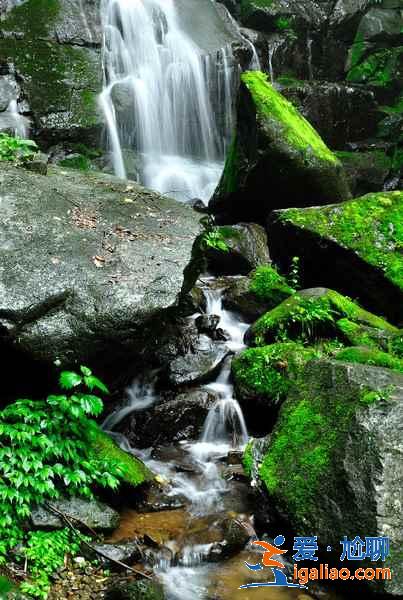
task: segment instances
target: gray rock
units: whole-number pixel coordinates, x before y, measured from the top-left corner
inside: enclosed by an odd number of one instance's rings
[[[241,223],[230,227],[218,227],[217,231],[225,242],[228,251],[224,251],[210,247],[206,248],[207,267],[208,271],[218,275],[246,274],[258,266],[268,264],[270,260],[266,231],[259,225],[252,223],[245,224]]]
[[[47,175],[48,161],[48,155],[43,153],[38,153],[30,160],[24,161],[22,165],[25,169],[41,175]]]
[[[223,522],[223,540],[219,542],[214,543],[209,553],[208,558],[211,562],[216,562],[227,559],[241,551],[246,545],[250,539],[250,535],[247,528],[243,526],[241,521],[236,519],[229,519]]]
[[[105,600],[164,600],[165,597],[162,585],[156,582],[140,580],[133,582],[118,584],[106,591]]]
[[[197,389],[183,392],[171,400],[159,404],[151,409],[132,414],[125,434],[133,446],[146,448],[162,444],[170,444],[188,439],[198,439],[209,411],[216,401],[216,397],[208,391]]]
[[[101,556],[97,553],[92,553],[91,557],[100,561],[105,568],[110,568],[115,570],[119,570],[119,566],[113,561],[118,561],[130,565],[135,561],[141,559],[141,552],[137,543],[135,542],[124,542],[126,543],[110,544],[106,543],[102,544],[92,544],[96,551],[98,551],[107,556],[110,560]]]
[[[65,172],[53,167],[47,178],[7,165],[1,170],[2,218],[0,229],[0,323],[7,336],[2,337],[1,343],[22,350],[32,358],[48,362],[59,360],[63,365],[78,362],[85,364],[95,359],[111,366],[130,353],[133,358],[156,346],[166,330],[165,321],[181,290],[184,268],[189,260],[194,237],[200,230],[197,216],[189,207],[146,190],[134,183],[130,185],[112,177],[69,170]]]
[[[222,362],[228,354],[228,347],[223,343],[213,343],[210,339],[205,336],[200,336],[199,345],[190,352],[171,361],[168,375],[170,383],[175,386],[180,386],[206,382],[212,379],[219,369]]]
[[[370,582],[371,590],[400,597],[403,592],[403,571],[398,549],[403,545],[403,523],[401,507],[403,502],[403,446],[402,442],[403,418],[403,375],[380,367],[326,360],[309,362],[302,376],[301,385],[294,386],[282,408],[276,428],[259,452],[253,452],[252,474],[266,481],[269,491],[269,505],[286,518],[297,535],[308,535],[312,530],[317,535],[322,548],[331,545],[336,559],[340,557],[340,540],[346,535],[350,540],[359,535],[363,540],[367,536],[389,536],[391,552],[385,563],[375,565],[393,569],[393,579]],[[281,456],[275,466],[269,458],[279,436],[287,435],[290,420],[296,419],[298,413],[298,419],[308,418],[305,430],[303,421],[299,420],[300,433],[296,432],[282,444]],[[291,464],[293,475],[292,481],[282,477]],[[299,434],[304,441],[300,447],[295,441]],[[314,456],[323,457],[316,463]],[[375,566],[369,560],[365,566]],[[269,471],[270,479],[264,477]]]
[[[74,524],[80,528],[87,527],[96,531],[102,531],[106,532],[114,530],[119,524],[119,513],[107,505],[96,500],[87,500],[76,497],[65,499],[55,500],[50,503],[56,509],[72,519]],[[66,526],[62,519],[42,505],[33,510],[30,517],[33,527],[40,529],[59,529]]]
[[[0,77],[0,112],[5,111],[9,105],[10,101],[16,98],[16,92],[15,87],[7,76],[2,76],[4,77]]]

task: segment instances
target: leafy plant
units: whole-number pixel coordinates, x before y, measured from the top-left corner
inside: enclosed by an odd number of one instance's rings
[[[22,138],[10,136],[4,133],[0,133],[0,161],[9,161],[28,160],[32,158],[38,150],[37,144],[32,140],[22,139]]]
[[[205,246],[217,250],[224,252],[228,252],[229,250],[228,246],[225,239],[219,231],[214,229],[210,231],[207,231],[203,236],[203,242]]]
[[[48,571],[39,560],[40,554],[39,545],[49,545],[54,550],[54,554],[61,554],[60,549],[66,538],[59,532],[50,538],[38,533],[27,535],[24,529],[24,522],[35,505],[58,498],[63,494],[77,494],[88,498],[92,497],[91,485],[95,484],[114,489],[119,485],[119,477],[123,475],[121,468],[118,464],[110,463],[91,452],[91,442],[95,437],[99,427],[91,417],[100,415],[103,409],[102,401],[93,391],[108,392],[107,387],[86,367],[80,367],[80,373],[67,371],[61,373],[59,381],[61,388],[71,394],[50,395],[45,400],[35,401],[27,399],[18,400],[4,409],[0,414],[0,564],[5,562],[7,554],[10,550],[20,544],[25,548],[24,555],[32,564],[31,572],[33,579],[27,591],[44,599]]]
[[[33,597],[46,599],[49,589],[49,577],[57,570],[64,565],[67,554],[74,555],[80,551],[80,541],[77,535],[71,529],[65,528],[60,530],[51,532],[39,531],[29,532],[26,542],[20,554],[27,561],[27,565],[31,575],[31,581],[23,582],[20,587],[22,592],[26,593]]]
[[[300,260],[298,256],[294,256],[292,259],[291,268],[288,277],[289,286],[295,290],[300,289]]]

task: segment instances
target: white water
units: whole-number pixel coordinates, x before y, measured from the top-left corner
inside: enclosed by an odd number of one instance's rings
[[[104,28],[103,63],[105,82],[99,101],[104,113],[115,173],[122,178],[127,177],[122,149],[130,149],[136,152],[141,163],[140,180],[146,186],[184,201],[197,197],[207,202],[218,181],[222,170],[226,147],[231,136],[233,120],[234,61],[230,47],[224,47],[214,56],[205,55],[182,29],[174,0],[103,0],[102,11]],[[221,109],[221,118],[216,109],[218,105]]]
[[[104,421],[102,425],[103,429],[110,431],[132,412],[144,410],[154,404],[157,399],[153,382],[145,382],[138,379],[135,379],[130,387],[126,389],[127,397],[127,402],[122,408],[110,414]]]
[[[14,135],[24,139],[28,138],[29,132],[29,121],[27,118],[20,114],[18,104],[16,99],[10,101],[6,111],[0,113],[0,124],[1,128],[6,129],[11,129]]]

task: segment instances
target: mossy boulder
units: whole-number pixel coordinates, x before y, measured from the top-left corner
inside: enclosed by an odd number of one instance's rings
[[[357,304],[334,290],[323,288],[310,288],[312,289],[301,290],[261,317],[249,330],[248,337],[255,345],[260,346],[273,342],[288,339],[303,339],[307,341],[314,341],[319,338],[333,338],[344,334],[343,328],[339,328],[338,322],[344,318],[354,323],[376,329],[391,335],[397,335],[400,330],[383,319],[363,309]]]
[[[133,488],[153,479],[154,475],[143,462],[133,455],[120,449],[110,436],[105,433],[99,428],[91,441],[91,451],[95,457],[107,462],[113,467],[119,466],[121,470],[122,474],[120,478],[121,482]]]
[[[241,77],[241,86],[238,104],[238,123],[236,133],[229,151],[220,183],[210,203],[210,209],[224,221],[262,221],[272,209],[290,206],[309,206],[313,200],[319,204],[344,200],[350,195],[341,163],[332,151],[328,148],[319,135],[290,102],[285,99],[268,81],[266,75],[260,72],[246,72]]]
[[[55,140],[65,139],[81,141],[85,137],[87,143],[96,143],[101,130],[102,120],[97,103],[97,96],[102,86],[102,69],[100,47],[101,40],[99,15],[95,3],[86,3],[82,10],[77,3],[66,0],[27,0],[8,11],[0,22],[0,62],[8,65],[11,75],[15,74],[20,90],[18,99],[25,113],[33,122],[33,134],[48,144]]]
[[[367,536],[390,536],[391,552],[383,566],[392,568],[392,579],[370,583],[373,590],[398,595],[403,593],[402,563],[400,557],[403,540],[403,523],[401,509],[403,482],[401,464],[401,429],[403,425],[403,375],[384,368],[331,360],[309,361],[281,409],[279,418],[271,437],[255,451],[254,443],[248,446],[245,459],[248,470],[260,481],[272,508],[288,521],[296,535],[317,535],[323,551],[328,545],[334,548],[334,559],[340,559],[340,541],[345,534],[351,540],[358,534],[363,539]]]
[[[271,255],[284,271],[288,269],[295,254],[301,257],[301,280],[308,286],[321,285],[333,286],[345,294],[358,298],[365,306],[397,323],[403,320],[403,257],[402,253],[403,235],[402,225],[403,195],[402,191],[369,194],[340,204],[302,209],[292,209],[277,211],[270,216],[268,226]]]
[[[383,367],[403,373],[403,360],[386,352],[372,348],[364,347],[351,347],[343,349],[336,354],[335,359],[343,361],[364,364],[375,366]]]
[[[252,322],[290,296],[294,291],[285,278],[271,265],[262,265],[253,271],[249,277],[236,278],[225,286],[223,303],[225,307],[242,315],[247,321]]]
[[[342,317],[336,321],[337,332],[345,344],[356,346],[363,346],[371,348],[376,348],[388,352],[395,346],[397,338],[402,337],[395,328],[391,329],[377,328],[361,322],[355,322],[345,317]]]
[[[263,434],[269,432],[276,416],[278,408],[286,397],[297,377],[299,372],[306,362],[314,358],[320,358],[322,354],[320,348],[306,347],[299,343],[293,342],[284,342],[257,348],[249,348],[235,357],[232,362],[232,372],[236,396],[240,403],[249,426]]]

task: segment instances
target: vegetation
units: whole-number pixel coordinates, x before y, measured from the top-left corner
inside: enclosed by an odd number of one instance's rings
[[[38,150],[36,143],[32,140],[23,139],[19,137],[10,136],[4,133],[0,133],[0,161],[17,161],[28,160],[34,157]]]
[[[215,228],[203,234],[202,243],[205,247],[214,249],[219,251],[226,252],[230,251],[224,237],[220,231]]]
[[[396,371],[403,372],[403,360],[385,352],[383,352],[377,349],[362,347],[354,347],[350,348],[345,348],[338,353],[335,358],[338,360],[357,363],[388,368]]]
[[[328,148],[319,135],[306,119],[302,116],[294,106],[287,100],[268,82],[267,75],[261,72],[255,71],[243,73],[241,77],[243,82],[247,87],[252,96],[258,112],[261,117],[275,121],[281,129],[281,136],[292,146],[303,153],[312,154],[318,159],[324,162],[338,164],[339,162],[334,153]]]
[[[252,274],[250,286],[250,291],[254,293],[258,300],[265,302],[269,301],[275,304],[281,302],[286,297],[292,295],[295,291],[287,282],[285,278],[279,274],[277,270],[273,266],[265,265],[256,268]]]
[[[399,191],[368,194],[360,198],[329,206],[301,209],[289,209],[282,212],[280,218],[325,237],[335,239],[340,243],[356,252],[361,258],[370,264],[383,270],[385,274],[390,280],[403,289],[403,259],[402,255],[403,225],[401,217],[403,206],[403,192]]]
[[[80,373],[62,372],[60,376],[60,387],[68,392],[49,396],[44,400],[19,400],[7,406],[0,414],[0,562],[5,562],[8,552],[17,546],[21,557],[29,561],[32,581],[24,587],[31,595],[45,598],[49,586],[48,575],[64,554],[63,549],[67,549],[73,541],[67,532],[27,534],[24,524],[35,505],[56,499],[62,495],[73,494],[91,498],[93,485],[116,489],[127,473],[127,466],[108,452],[100,451],[106,442],[100,437],[98,425],[90,418],[99,416],[103,409],[103,402],[94,392],[108,393],[107,387],[87,368],[81,366]],[[145,473],[139,471],[136,482],[144,481]]]

